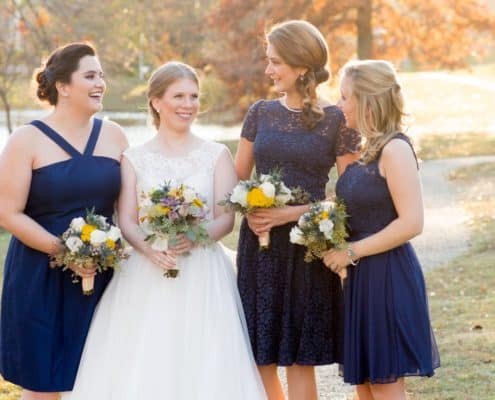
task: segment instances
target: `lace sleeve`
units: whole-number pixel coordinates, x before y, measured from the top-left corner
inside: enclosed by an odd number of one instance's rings
[[[241,133],[241,137],[245,138],[251,142],[254,142],[257,133],[258,123],[258,117],[260,105],[262,103],[262,99],[253,104],[249,109],[246,114],[243,124]]]
[[[360,133],[353,129],[347,127],[345,122],[345,118],[342,113],[339,113],[338,128],[336,147],[336,155],[341,156],[350,153],[356,153],[360,152],[362,147],[361,144],[362,139]]]

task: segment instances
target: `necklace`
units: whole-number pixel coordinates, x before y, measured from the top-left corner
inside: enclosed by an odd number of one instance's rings
[[[302,109],[300,109],[292,108],[288,106],[286,96],[282,97],[279,100],[283,107],[284,107],[288,110],[292,112],[301,113],[302,111]]]

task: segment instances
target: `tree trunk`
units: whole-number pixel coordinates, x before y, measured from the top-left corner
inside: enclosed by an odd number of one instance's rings
[[[358,39],[357,50],[357,54],[359,59],[369,59],[373,58],[373,48],[372,17],[372,0],[364,0],[362,6],[358,8],[357,23]]]
[[[10,134],[12,133],[11,110],[10,103],[9,103],[7,94],[4,90],[0,90],[0,97],[2,101],[4,108],[6,119],[6,123],[9,135]]]

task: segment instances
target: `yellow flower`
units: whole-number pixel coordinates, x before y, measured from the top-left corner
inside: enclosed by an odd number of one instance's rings
[[[107,264],[113,264],[115,259],[114,256],[109,255],[109,256],[106,257],[106,260]]]
[[[321,214],[321,219],[323,220],[328,219],[329,215],[330,214],[326,211],[323,211]]]
[[[148,213],[148,217],[154,218],[155,217],[159,217],[164,215],[168,215],[169,211],[170,213],[170,208],[168,207],[166,207],[160,204],[155,204],[149,211]]]
[[[267,197],[261,189],[257,188],[253,188],[248,192],[247,197],[247,202],[249,207],[259,207],[266,208],[272,206],[274,203],[274,198]]]
[[[112,239],[107,239],[106,242],[106,246],[110,249],[114,250],[116,245],[115,241],[111,240]]]
[[[196,206],[200,208],[202,208],[204,204],[203,203],[200,199],[196,198],[195,198],[192,203]]]
[[[81,240],[85,242],[89,242],[90,241],[90,237],[92,232],[97,229],[97,227],[93,225],[85,224],[82,229],[81,234]]]
[[[171,210],[170,208],[165,206],[161,206],[161,211],[164,215],[168,215]]]

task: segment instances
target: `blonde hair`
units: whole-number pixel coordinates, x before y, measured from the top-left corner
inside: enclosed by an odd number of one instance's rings
[[[148,109],[153,121],[153,125],[158,129],[160,124],[160,114],[153,108],[152,101],[153,99],[162,97],[170,85],[180,79],[185,78],[189,79],[196,83],[199,88],[199,79],[195,70],[189,65],[176,61],[172,61],[166,63],[154,70],[149,80],[148,85],[147,97],[148,99]]]
[[[307,21],[299,20],[291,20],[273,26],[266,34],[266,39],[275,49],[278,54],[285,63],[294,68],[302,67],[307,68],[307,72],[296,80],[296,89],[301,96],[303,101],[303,123],[307,129],[313,129],[319,121],[323,119],[324,112],[318,103],[316,89],[319,84],[329,79],[330,75],[327,66],[329,59],[329,51],[325,40],[321,32],[313,25]]]
[[[398,133],[403,130],[404,104],[404,99],[394,66],[389,62],[381,60],[350,61],[343,67],[341,75],[349,79],[351,91],[350,95],[355,97],[357,106],[356,121],[358,130],[366,139],[363,150],[362,161],[366,164],[376,159],[380,154],[384,146]]]

